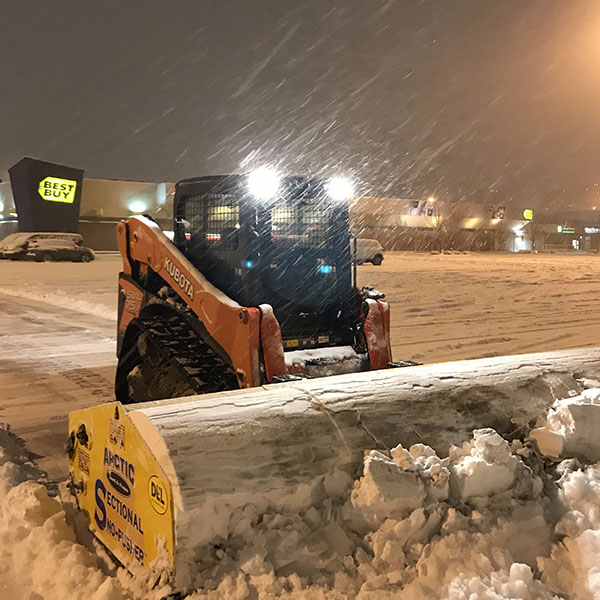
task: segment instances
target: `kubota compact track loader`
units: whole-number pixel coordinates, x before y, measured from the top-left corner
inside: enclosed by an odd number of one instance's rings
[[[128,403],[258,386],[298,378],[386,368],[392,360],[389,333],[389,309],[381,294],[370,287],[358,290],[348,210],[352,187],[341,178],[326,180],[297,177],[278,178],[272,171],[263,168],[247,176],[208,176],[182,181],[175,187],[173,240],[149,217],[132,217],[118,224],[118,242],[124,265],[119,281],[117,401]]]

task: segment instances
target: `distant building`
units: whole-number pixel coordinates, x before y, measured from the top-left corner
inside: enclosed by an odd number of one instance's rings
[[[563,211],[539,214],[531,225],[529,235],[537,236],[536,244],[538,248],[548,251],[600,251],[600,211],[592,210],[579,210],[575,211]]]
[[[470,250],[475,251],[498,250],[519,251],[532,249],[531,241],[526,233],[526,227],[533,217],[533,211],[524,207],[519,208],[509,205],[443,201],[432,199],[412,199],[361,197],[352,204],[350,213],[353,232],[358,236],[377,239],[387,250],[412,250],[416,251],[439,250]]]
[[[490,203],[458,202],[429,199],[361,197],[350,204],[351,227],[356,235],[376,239],[388,250],[436,251],[443,250],[500,251],[600,251],[600,211],[533,212],[526,207]],[[121,219],[136,214],[147,213],[153,215],[166,229],[171,227],[173,201],[175,185],[171,183],[157,183],[83,178],[83,183],[79,227],[87,245],[97,250],[116,250],[116,223]],[[17,230],[17,220],[10,182],[0,182],[0,239]]]

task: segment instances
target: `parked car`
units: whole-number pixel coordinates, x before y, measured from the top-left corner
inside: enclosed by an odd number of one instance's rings
[[[0,242],[0,258],[15,260],[33,260],[38,262],[47,261],[65,261],[88,262],[95,259],[95,255],[92,249],[82,246],[83,240],[81,234],[71,233],[37,232],[17,233],[9,235]]]
[[[362,264],[369,262],[377,266],[382,264],[384,256],[383,249],[380,243],[376,239],[358,238],[356,239],[357,249],[357,263]]]

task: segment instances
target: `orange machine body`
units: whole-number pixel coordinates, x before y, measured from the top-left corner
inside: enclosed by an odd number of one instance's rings
[[[138,316],[143,305],[145,289],[135,281],[150,268],[166,282],[201,322],[208,333],[229,357],[238,378],[239,387],[253,387],[272,382],[275,377],[286,376],[287,372],[280,326],[270,305],[264,304],[259,307],[243,307],[210,283],[171,241],[156,223],[146,217],[132,217],[119,223],[117,227],[118,246],[123,259],[123,271],[120,276],[120,284],[122,308],[120,312],[119,339],[123,335],[130,321]],[[387,303],[381,300],[367,300],[365,304],[364,341],[371,369],[385,368],[392,359],[389,338],[389,311]]]

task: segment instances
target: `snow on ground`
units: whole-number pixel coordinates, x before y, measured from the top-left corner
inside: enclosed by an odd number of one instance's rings
[[[123,596],[120,585],[115,578],[106,576],[99,568],[97,556],[77,542],[74,531],[67,523],[62,505],[56,498],[51,497],[43,483],[43,475],[29,459],[24,448],[8,429],[0,427],[0,565],[0,597],[13,600],[78,600],[83,597],[92,600],[120,600]]]
[[[3,317],[0,332],[0,422],[9,423],[15,433],[26,440],[29,450],[38,456],[40,467],[59,479],[65,477],[67,466],[63,449],[67,433],[67,416],[70,411],[94,405],[114,399],[113,385],[115,364],[115,321],[30,300],[0,294],[0,313]]]
[[[114,254],[98,254],[94,262],[86,263],[58,262],[50,263],[41,263],[26,261],[0,261],[0,270],[2,285],[0,293],[49,304],[116,321],[118,294],[118,274],[122,266],[120,254]]]
[[[600,329],[596,317],[600,312],[600,279],[596,276],[600,265],[600,256],[581,254],[524,254],[502,253],[454,254],[399,253],[387,253],[382,266],[363,265],[358,268],[359,285],[371,284],[384,293],[391,306],[391,334],[394,357],[398,360],[414,359],[426,363],[578,347],[598,344]],[[120,254],[101,254],[91,263],[40,263],[0,261],[2,292],[63,307],[106,318],[116,319],[117,303],[117,279],[121,266]]]
[[[391,334],[393,354],[396,360],[411,359],[426,363],[571,348],[597,344],[600,337],[600,325],[597,317],[600,312],[600,256],[580,254],[531,254],[497,253],[434,255],[416,253],[388,253],[382,265],[378,267],[367,265],[358,268],[360,285],[371,283],[384,292],[391,305]]]

